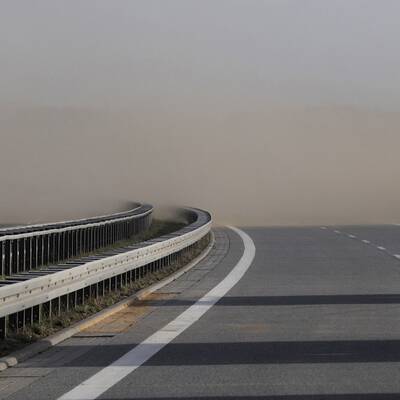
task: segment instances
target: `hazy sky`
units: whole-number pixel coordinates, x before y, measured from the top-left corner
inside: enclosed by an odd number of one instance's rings
[[[123,200],[142,200],[157,203],[193,205],[211,210],[217,221],[242,224],[292,224],[400,222],[400,187],[397,183],[400,172],[400,0],[210,0],[0,0],[0,222],[22,222],[74,217],[109,211]]]
[[[267,98],[284,103],[299,101],[306,103],[354,104],[398,110],[400,105],[400,1],[396,0],[121,0],[36,0],[1,0],[0,25],[0,102],[29,103],[52,105],[74,105],[118,107],[150,101],[166,106],[176,103],[212,98],[215,102],[229,97],[231,101],[243,96],[254,99]]]

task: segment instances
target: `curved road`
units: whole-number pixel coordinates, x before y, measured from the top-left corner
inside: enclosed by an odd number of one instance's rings
[[[142,304],[143,313],[131,323],[112,321],[98,329],[70,339],[50,350],[14,368],[0,374],[0,398],[15,399],[150,399],[222,399],[313,400],[400,399],[400,226],[351,227],[272,228],[244,229],[252,240],[242,242],[246,236],[229,229],[216,229],[216,245],[208,257],[187,274],[161,290],[157,295]],[[251,247],[253,242],[256,250],[253,263]]]

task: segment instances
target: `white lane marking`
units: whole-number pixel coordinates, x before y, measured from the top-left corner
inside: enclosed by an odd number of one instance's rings
[[[323,230],[327,230],[327,227],[324,226],[320,228]]]
[[[358,239],[356,235],[344,233],[346,235],[350,238],[354,239]],[[386,248],[382,246],[376,246],[377,249],[381,251],[387,251],[387,248]],[[399,260],[400,260],[400,254],[390,254],[389,252],[389,255],[391,255],[395,258]],[[371,241],[365,239],[360,241],[364,242],[363,243],[367,244],[371,244]],[[338,234],[342,233],[342,232],[338,230],[334,230],[334,232]],[[324,227],[320,228],[323,229],[323,228]],[[398,224],[399,225],[400,227],[400,224]]]
[[[230,290],[237,284],[244,275],[252,263],[255,256],[255,246],[250,236],[235,227],[231,227],[242,239],[244,246],[244,252],[241,258],[237,264],[225,278],[205,295],[171,322],[149,337],[144,341],[110,365],[106,367],[76,387],[59,398],[58,400],[92,400],[97,398],[113,386],[142,365],[183,332],[198,320]]]

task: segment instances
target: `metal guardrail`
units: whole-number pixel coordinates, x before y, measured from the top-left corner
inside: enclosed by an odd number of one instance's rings
[[[80,225],[91,223],[100,222],[104,220],[109,220],[125,216],[130,215],[138,211],[143,205],[139,203],[133,203],[129,206],[133,207],[126,211],[119,212],[110,214],[86,218],[80,219],[53,222],[36,224],[19,225],[15,225],[3,227],[0,227],[0,236],[23,233],[53,229],[61,228],[69,226]]]
[[[152,206],[144,204],[127,211],[99,217],[54,223],[7,228],[0,229],[0,274],[4,277],[36,269],[44,265],[55,263],[93,251],[102,247],[108,246],[118,241],[126,239],[147,229],[151,222]]]
[[[196,209],[185,209],[183,213],[189,224],[178,231],[151,240],[115,250],[98,255],[82,265],[78,266],[7,286],[0,287],[0,336],[5,337],[8,331],[17,331],[24,328],[26,324],[40,323],[43,317],[51,317],[85,302],[88,298],[101,296],[112,290],[116,290],[137,280],[142,278],[147,274],[161,269],[178,260],[189,252],[196,243],[203,239],[210,232],[212,221],[210,214],[204,211]]]

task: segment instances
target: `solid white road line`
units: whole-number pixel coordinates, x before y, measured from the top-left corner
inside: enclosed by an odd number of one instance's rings
[[[237,284],[244,275],[252,263],[255,256],[255,245],[251,238],[244,232],[234,227],[231,227],[241,238],[244,244],[244,252],[240,260],[227,276],[216,286],[194,304],[181,314],[174,320],[155,333],[110,365],[106,367],[76,387],[59,398],[59,400],[90,400],[95,399],[142,365],[183,332],[198,320],[230,290]]]

